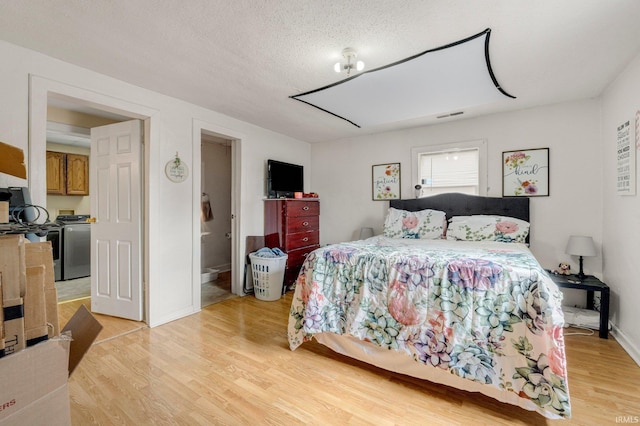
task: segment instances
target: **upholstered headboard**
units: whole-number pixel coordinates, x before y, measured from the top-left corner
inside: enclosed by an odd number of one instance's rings
[[[476,196],[458,193],[447,193],[417,199],[395,200],[390,200],[390,207],[403,210],[414,211],[429,209],[444,211],[448,219],[454,216],[463,216],[483,214],[484,215],[496,215],[512,217],[530,222],[529,209],[530,198],[526,197],[509,197],[505,198]]]

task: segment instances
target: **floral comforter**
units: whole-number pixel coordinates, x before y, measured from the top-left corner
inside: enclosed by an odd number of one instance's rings
[[[519,405],[539,412],[549,418],[570,418],[570,406],[567,380],[560,292],[526,246],[514,243],[480,242],[459,242],[440,240],[403,240],[375,237],[368,240],[332,245],[318,249],[308,256],[298,278],[289,317],[288,338],[292,350],[319,333],[332,333],[351,336],[407,355],[427,368],[436,368],[509,394],[505,401],[517,398]]]

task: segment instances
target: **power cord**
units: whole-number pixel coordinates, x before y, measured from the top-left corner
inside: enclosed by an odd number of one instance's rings
[[[48,210],[42,206],[31,204],[23,204],[25,205],[16,206],[11,213],[11,218],[14,224],[10,226],[11,227],[3,232],[6,233],[14,233],[26,234],[27,236],[34,235],[37,237],[46,237],[50,229],[59,228],[58,224],[50,221],[50,216]],[[33,214],[33,219],[30,220],[26,219],[27,213],[26,214],[27,209],[31,209],[28,211]]]
[[[595,334],[595,330],[586,327],[582,327],[573,325],[569,325],[569,327],[588,331],[588,333],[582,332],[565,332],[564,335],[566,336],[571,335],[575,335],[590,336]]]

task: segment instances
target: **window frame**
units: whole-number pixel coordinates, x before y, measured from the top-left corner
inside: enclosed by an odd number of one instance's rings
[[[483,139],[474,140],[433,145],[428,145],[411,148],[412,166],[412,189],[415,193],[415,186],[421,184],[420,175],[420,165],[419,156],[425,154],[461,151],[472,149],[478,149],[478,180],[478,195],[483,196],[487,196],[488,192],[488,147],[487,141]],[[419,198],[417,194],[415,198]]]

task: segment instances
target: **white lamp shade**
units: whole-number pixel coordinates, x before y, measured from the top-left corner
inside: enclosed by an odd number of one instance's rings
[[[366,239],[374,236],[374,233],[373,228],[369,227],[362,227],[360,233],[360,239]]]
[[[584,236],[570,236],[565,252],[568,254],[578,256],[583,256],[587,257],[596,256],[596,249],[592,237]]]

